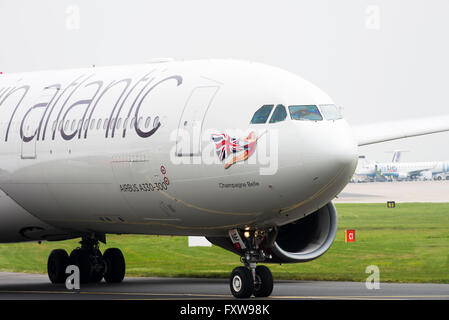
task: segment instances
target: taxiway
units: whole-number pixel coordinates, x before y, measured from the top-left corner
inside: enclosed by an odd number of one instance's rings
[[[109,284],[102,282],[97,284],[81,285],[80,290],[67,290],[64,285],[51,285],[46,275],[0,272],[0,299],[41,300],[69,300],[73,299],[90,300],[170,300],[221,299],[234,299],[229,291],[228,280],[224,279],[161,278],[151,278],[127,277],[122,284]],[[380,289],[367,289],[364,282],[297,281],[282,281],[276,281],[272,295],[268,299],[317,300],[321,299],[330,300],[381,300],[440,299],[449,300],[449,284],[412,284],[380,283]]]

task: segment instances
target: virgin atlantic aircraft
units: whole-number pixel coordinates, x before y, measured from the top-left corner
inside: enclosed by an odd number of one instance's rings
[[[0,75],[0,242],[51,241],[81,238],[80,246],[69,253],[61,249],[52,251],[48,259],[48,275],[52,283],[64,283],[66,266],[73,264],[79,266],[81,282],[121,282],[125,274],[125,261],[119,248],[99,251],[99,242],[106,243],[106,234],[131,234],[205,236],[214,244],[239,255],[243,264],[231,271],[230,290],[238,298],[270,296],[273,288],[273,278],[269,269],[259,263],[300,263],[316,259],[328,250],[335,238],[337,227],[337,213],[332,201],[348,183],[357,165],[359,146],[412,136],[449,130],[449,117],[436,117],[350,127],[331,98],[320,89],[298,76],[280,69],[256,63],[227,60],[199,60],[195,61],[162,61],[139,65]]]

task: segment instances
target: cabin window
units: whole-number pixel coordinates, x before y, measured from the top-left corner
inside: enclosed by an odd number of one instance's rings
[[[153,128],[156,128],[159,124],[159,118],[160,117],[156,116],[153,122]]]
[[[274,111],[272,116],[270,119],[269,123],[273,123],[280,122],[285,120],[287,116],[287,112],[285,106],[284,106],[280,104],[278,105],[277,105],[275,110]]]
[[[129,118],[127,118],[124,120],[123,127],[125,129],[126,129],[128,125]]]
[[[145,128],[148,128],[150,124],[151,120],[151,117],[147,117],[145,124]]]
[[[90,130],[94,130],[93,129],[95,125],[95,119],[92,119],[91,123],[90,124]]]
[[[264,105],[255,112],[250,123],[254,124],[258,124],[265,123],[267,120],[274,106],[275,105]]]
[[[106,130],[108,123],[108,118],[106,118],[103,125],[103,129]]]
[[[138,129],[142,128],[142,121],[143,121],[142,117],[139,117],[137,125],[137,128],[140,128]]]
[[[132,118],[132,120],[130,124],[130,129],[132,129],[136,121],[136,117]]]
[[[120,129],[122,120],[121,118],[118,118],[117,122],[116,129]]]
[[[316,105],[293,105],[288,107],[290,113],[291,119],[296,120],[304,120],[319,121],[323,120],[323,118],[320,113]]]
[[[71,126],[71,131],[73,131],[75,129],[76,121],[77,120],[73,120]]]
[[[102,127],[101,126],[102,119],[100,118],[99,120],[98,118],[97,125],[96,129],[98,130]]]
[[[66,133],[69,126],[69,120],[66,120],[64,127],[64,130]]]
[[[342,119],[343,117],[340,110],[336,105],[331,104],[327,104],[325,105],[320,105],[321,114],[322,113],[326,120],[335,120]]]

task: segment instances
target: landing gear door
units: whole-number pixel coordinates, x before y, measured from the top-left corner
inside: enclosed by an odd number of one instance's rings
[[[201,137],[203,122],[209,108],[219,88],[218,86],[206,86],[204,87],[197,87],[192,92],[186,103],[179,122],[176,145],[176,156],[199,156],[201,152]]]

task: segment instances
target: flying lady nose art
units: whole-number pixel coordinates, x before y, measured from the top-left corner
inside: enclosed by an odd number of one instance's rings
[[[237,162],[244,161],[248,159],[254,152],[256,148],[258,137],[256,137],[253,130],[246,138],[240,139],[234,138],[225,133],[217,134],[212,134],[212,139],[215,144],[217,156],[219,157],[220,161],[225,161],[231,154],[233,155],[231,159],[225,162],[225,169],[227,169]]]

